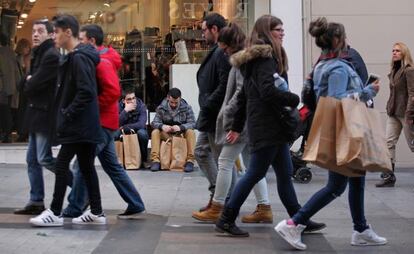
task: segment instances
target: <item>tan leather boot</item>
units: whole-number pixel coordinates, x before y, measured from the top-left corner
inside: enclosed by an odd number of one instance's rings
[[[214,223],[218,220],[223,209],[223,205],[219,203],[212,201],[211,206],[207,209],[203,211],[197,211],[192,213],[192,217],[197,220],[205,222],[210,222]]]
[[[258,204],[255,211],[252,214],[248,215],[242,217],[242,222],[245,223],[273,223],[273,216],[272,212],[271,207],[270,205],[260,204]]]

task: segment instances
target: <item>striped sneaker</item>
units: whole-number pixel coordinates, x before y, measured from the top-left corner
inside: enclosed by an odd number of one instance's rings
[[[44,227],[61,226],[63,226],[64,222],[63,217],[54,215],[54,214],[50,209],[46,209],[48,210],[45,210],[39,215],[35,217],[30,219],[29,221],[32,225]]]
[[[80,216],[76,218],[73,218],[72,221],[73,224],[79,224],[84,225],[88,224],[97,225],[101,225],[106,224],[106,218],[104,214],[105,213],[103,213],[99,215],[95,215],[90,211],[92,210],[88,209]]]

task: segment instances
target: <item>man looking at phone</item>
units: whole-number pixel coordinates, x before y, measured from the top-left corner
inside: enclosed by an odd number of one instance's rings
[[[151,135],[151,159],[152,163],[151,167],[151,171],[158,171],[161,169],[160,160],[160,144],[161,140],[166,140],[176,134],[183,133],[187,143],[187,156],[186,163],[184,167],[184,172],[192,172],[194,167],[194,162],[195,134],[194,130],[195,124],[195,119],[193,111],[191,107],[185,100],[181,98],[181,92],[178,88],[173,88],[168,91],[167,98],[156,108],[156,115],[151,123],[151,124],[154,129]]]

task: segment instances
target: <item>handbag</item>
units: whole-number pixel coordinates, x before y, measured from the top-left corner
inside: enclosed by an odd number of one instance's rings
[[[160,159],[161,169],[170,169],[171,160],[172,146],[172,139],[170,138],[165,141],[163,141],[161,142],[160,151]]]
[[[124,154],[124,165],[125,169],[139,169],[141,164],[141,153],[138,140],[138,136],[135,132],[135,131],[131,129],[131,134],[125,134],[124,130],[122,130],[123,138],[122,138]]]
[[[302,159],[316,165],[326,169],[346,176],[352,177],[365,176],[365,171],[357,168],[354,168],[350,165],[342,165],[338,166],[336,152],[337,143],[336,138],[336,115],[337,105],[341,102],[333,97],[320,97],[317,106],[310,131],[305,147],[304,155]]]
[[[175,171],[183,171],[185,163],[186,163],[187,155],[187,142],[185,138],[181,135],[177,136],[173,136],[172,139],[172,146],[170,170]]]
[[[381,117],[379,111],[366,107],[365,103],[349,98],[343,98],[337,108],[337,115],[336,138],[337,142],[336,147],[336,155],[338,165],[346,165],[366,171],[388,173],[392,172],[391,157],[387,146],[384,129],[382,127]]]
[[[300,117],[299,110],[296,108],[294,108],[286,106],[287,107],[283,107],[280,111],[280,122],[282,127],[282,131],[287,139],[288,142],[292,142],[296,140],[297,138],[297,129],[301,120]]]
[[[124,168],[124,157],[123,142],[119,140],[114,142],[115,146],[115,150],[119,164],[123,166]]]

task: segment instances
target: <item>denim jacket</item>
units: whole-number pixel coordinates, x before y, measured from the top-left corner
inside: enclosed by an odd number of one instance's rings
[[[313,78],[315,93],[318,99],[321,96],[330,96],[339,99],[357,94],[359,95],[360,100],[365,102],[376,96],[376,92],[373,88],[372,83],[364,87],[362,82],[359,76],[353,68],[351,64],[345,60],[337,58],[332,59],[322,60],[315,66]]]

